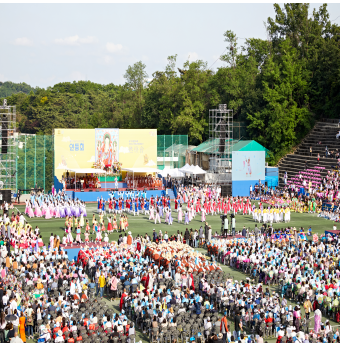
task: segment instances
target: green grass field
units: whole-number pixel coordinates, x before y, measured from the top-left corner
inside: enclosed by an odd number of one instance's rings
[[[143,215],[135,216],[128,214],[129,229],[133,236],[139,235],[152,234],[152,230],[155,229],[157,233],[161,229],[163,233],[167,230],[169,235],[177,233],[177,229],[184,234],[186,228],[199,229],[202,223],[200,221],[200,215],[197,215],[195,219],[188,225],[178,224],[177,219],[177,213],[173,211],[172,215],[174,219],[173,225],[168,225],[164,223],[164,217],[161,224],[155,224],[148,219],[148,215]],[[309,213],[298,214],[291,212],[291,222],[286,224],[288,226],[296,227],[298,229],[302,226],[307,230],[309,226],[312,226],[312,230],[318,234],[322,234],[326,230],[332,230],[333,222],[322,218],[318,218],[316,214],[307,214]],[[33,229],[38,226],[44,242],[47,242],[51,233],[59,235],[61,239],[64,234],[65,219],[52,219],[46,220],[43,218],[31,218],[25,217],[27,221],[31,224]],[[236,215],[236,230],[241,230],[245,226],[249,229],[254,229],[255,223],[250,215]],[[209,216],[205,217],[212,228],[213,233],[217,232],[220,233],[221,225],[221,221],[219,215]],[[88,220],[92,229],[92,213],[96,214],[97,220],[99,219],[97,212],[97,203],[91,203],[87,205]],[[109,235],[110,240],[117,240],[119,235],[117,232]],[[280,228],[285,226],[284,223],[276,223],[273,228]],[[17,211],[24,212],[24,206],[16,206]],[[107,220],[105,217],[105,226],[107,226]],[[84,239],[83,233],[81,238]],[[84,232],[84,227],[82,231]]]

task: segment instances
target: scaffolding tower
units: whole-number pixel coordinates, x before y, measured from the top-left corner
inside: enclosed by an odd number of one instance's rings
[[[233,138],[233,110],[227,109],[227,104],[220,104],[218,109],[209,110],[209,138],[212,144],[209,161],[209,171],[216,174],[222,174],[227,173],[231,171],[231,166],[232,154],[231,150]]]
[[[7,105],[7,101],[8,100],[4,99],[3,103],[0,107],[0,123],[1,127],[0,132],[0,189],[6,189],[10,190],[14,192],[16,188],[16,148],[17,144],[16,121],[16,107]]]

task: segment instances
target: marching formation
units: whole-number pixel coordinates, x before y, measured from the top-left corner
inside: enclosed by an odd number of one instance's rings
[[[128,222],[128,218],[126,214],[115,215],[106,217],[107,221],[107,229],[105,226],[104,212],[100,212],[98,221],[95,214],[93,214],[92,221],[92,230],[88,219],[84,219],[83,215],[81,214],[80,218],[74,217],[73,216],[69,217],[67,215],[65,222],[65,232],[64,236],[62,240],[62,244],[72,244],[73,242],[82,243],[81,236],[83,227],[85,229],[84,234],[85,238],[84,242],[90,242],[90,236],[95,235],[94,242],[99,242],[103,241],[107,243],[109,241],[108,234],[112,233],[115,231],[120,232],[124,232],[128,230],[129,223]],[[76,233],[76,239],[73,238],[72,232]],[[103,238],[102,234],[106,231],[106,233]],[[120,219],[118,223],[118,215]],[[91,241],[92,243],[92,236]]]
[[[253,204],[253,209],[252,213],[254,221],[257,222],[266,224],[267,223],[271,223],[269,224],[284,222],[286,223],[290,221],[290,208],[288,207],[272,207],[270,206],[266,208],[264,208],[261,202],[258,209]]]
[[[302,198],[294,197],[290,198],[289,193],[287,193],[280,197],[276,196],[262,196],[260,200],[264,203],[281,208],[289,207],[292,212],[301,213],[320,213],[321,211],[322,202],[317,202],[316,198],[305,200],[300,199]],[[334,207],[334,203],[332,207]]]
[[[63,218],[72,216],[79,217],[81,216],[86,217],[87,215],[85,202],[78,199],[74,200],[68,199],[67,194],[60,192],[55,195],[51,194],[33,193],[31,195],[30,200],[26,200],[25,214],[30,218],[37,217],[45,217],[45,219],[58,218]]]
[[[206,222],[206,215],[218,215],[222,214],[226,215],[230,213],[248,215],[252,215],[255,222],[273,223],[286,222],[290,222],[290,208],[275,204],[267,208],[263,207],[262,202],[259,203],[259,208],[255,208],[255,203],[252,204],[250,198],[230,197],[224,198],[219,195],[218,188],[198,188],[192,187],[181,189],[174,201],[174,210],[177,214],[176,218],[178,223],[189,224],[199,213],[201,222]],[[113,194],[107,201],[102,198],[98,198],[97,209],[98,213],[104,215],[108,212],[110,214],[115,214],[115,216],[108,218],[108,230],[111,230],[111,223],[114,231],[118,229],[116,215],[125,213],[129,213],[135,216],[140,214],[149,215],[149,220],[157,224],[163,222],[171,226],[174,220],[170,197],[168,196],[159,196],[147,198],[145,192],[119,192],[119,198],[115,198]],[[104,222],[100,221],[98,228],[105,229]]]

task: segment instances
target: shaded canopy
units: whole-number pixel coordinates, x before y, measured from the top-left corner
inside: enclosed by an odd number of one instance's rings
[[[197,165],[196,166],[187,164],[185,166],[180,169],[179,170],[184,173],[192,174],[197,175],[202,174],[206,174],[206,171],[201,168]]]
[[[158,169],[156,168],[144,167],[141,167],[137,168],[122,168],[123,171],[126,171],[136,173],[157,173],[158,171]]]
[[[185,175],[185,173],[181,171],[177,168],[173,169],[167,169],[159,170],[158,174],[162,176],[163,177],[167,177],[165,176],[169,175],[173,178],[177,178],[184,177]]]
[[[90,173],[97,174],[106,174],[106,171],[101,169],[89,168],[81,168],[73,169],[69,168],[65,170],[68,170],[69,172],[73,172],[77,174],[92,174]]]

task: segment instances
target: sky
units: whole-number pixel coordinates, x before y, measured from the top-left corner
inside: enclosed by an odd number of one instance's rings
[[[215,70],[224,64],[218,59],[227,47],[223,35],[226,30],[233,30],[239,38],[238,43],[242,44],[246,38],[267,38],[264,22],[270,17],[274,18],[275,14],[273,4],[227,4],[0,4],[2,16],[0,23],[0,42],[1,46],[0,63],[0,81],[25,82],[34,87],[48,87],[60,82],[86,80],[102,84],[124,84],[125,80],[123,76],[128,66],[141,60],[146,66],[146,70],[150,78],[155,71],[164,70],[168,56],[177,54],[177,67],[181,68],[186,60],[192,61],[199,59],[204,61]],[[328,5],[331,20],[340,25],[340,4],[332,3]],[[311,4],[310,14],[313,7],[317,8],[322,4]]]

